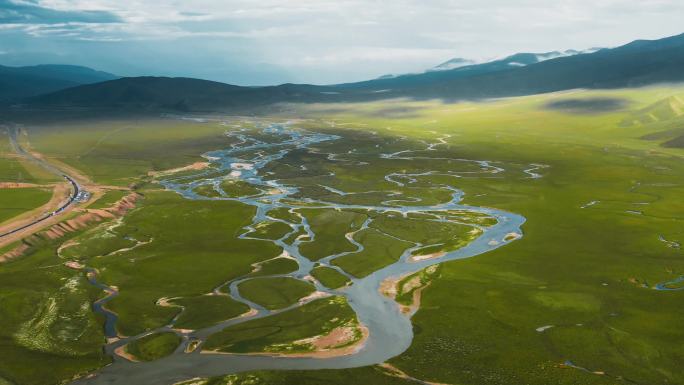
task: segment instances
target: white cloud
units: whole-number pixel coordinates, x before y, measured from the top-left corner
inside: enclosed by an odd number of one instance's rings
[[[432,49],[410,48],[372,47],[357,46],[340,50],[333,52],[326,52],[320,55],[308,55],[300,57],[284,59],[280,62],[285,64],[311,66],[309,67],[336,65],[344,65],[362,62],[385,62],[390,63],[400,61],[417,61],[422,62],[427,58],[431,60],[437,60],[441,57],[454,53],[449,49]]]
[[[147,72],[180,73],[242,83],[256,83],[279,76],[282,81],[334,82],[366,78],[388,73],[421,71],[453,57],[475,58],[498,57],[520,51],[539,52],[572,48],[581,49],[596,46],[614,46],[639,38],[656,38],[683,32],[681,17],[684,13],[684,2],[677,0],[652,0],[641,2],[626,0],[567,0],[550,2],[545,0],[405,0],[382,1],[366,0],[99,0],[36,0],[39,6],[62,15],[94,14],[115,15],[119,22],[99,23],[95,20],[0,24],[0,50],[12,49],[13,55],[29,52],[26,57],[35,60],[38,51],[47,58],[57,55],[83,61],[84,44],[93,52],[120,52],[107,63],[112,72],[129,73],[145,67]],[[248,78],[233,66],[217,66],[228,61],[235,63],[264,63],[270,72]],[[125,53],[136,52],[141,46],[165,60],[144,62]],[[174,55],[194,55],[194,65],[181,67]],[[1,34],[11,34],[13,42]]]

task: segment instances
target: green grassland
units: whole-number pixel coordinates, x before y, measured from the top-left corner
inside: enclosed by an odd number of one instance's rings
[[[409,385],[417,383],[412,380],[389,376],[379,367],[365,367],[357,369],[335,370],[301,371],[269,372],[265,371],[242,373],[207,379],[184,382],[178,385],[289,385],[293,384],[304,385],[338,385],[361,384],[384,385]]]
[[[431,281],[439,276],[439,265],[435,265],[418,272],[407,276],[397,282],[397,286],[396,287],[397,291],[395,299],[398,303],[408,306],[412,305],[414,301],[414,294],[417,290],[424,289]]]
[[[95,209],[99,209],[106,208],[111,206],[120,200],[128,194],[128,191],[118,190],[109,190],[99,199],[91,204],[89,208]]]
[[[254,227],[255,231],[248,233],[249,237],[264,239],[277,240],[282,238],[293,230],[290,226],[282,222],[270,221],[265,221],[260,223]]]
[[[218,333],[211,335],[203,346],[203,350],[238,353],[259,352],[304,352],[312,350],[307,343],[297,344],[296,341],[320,335],[324,335],[339,326],[352,325],[357,323],[355,314],[342,297],[319,299],[297,308],[269,317],[250,321],[229,327]]]
[[[17,159],[13,157],[0,157],[0,182],[13,182],[32,183],[36,181],[35,179]]]
[[[212,198],[219,197],[221,196],[220,192],[215,189],[213,185],[201,185],[194,189],[195,194],[196,193],[202,196]]]
[[[220,188],[230,197],[235,197],[255,195],[260,193],[260,190],[249,184],[239,180],[226,179],[225,181],[220,184]]]
[[[345,271],[357,277],[363,277],[381,268],[396,262],[405,250],[414,245],[411,243],[395,239],[374,229],[364,229],[354,235],[354,239],[365,247],[362,251],[357,252],[344,255],[333,260],[333,264],[340,267]]]
[[[159,333],[151,334],[136,340],[126,345],[125,348],[126,352],[132,355],[136,360],[143,361],[151,361],[159,359],[172,354],[180,344],[181,338],[174,333],[170,332],[166,332],[164,333]]]
[[[284,274],[290,273],[296,271],[298,268],[298,264],[296,260],[288,258],[281,257],[262,262],[257,265],[257,269],[250,274],[252,276],[262,276]]]
[[[156,299],[195,296],[207,293],[223,283],[251,271],[251,264],[276,256],[281,251],[271,243],[255,240],[239,240],[235,238],[242,227],[248,224],[254,209],[236,202],[218,201],[188,201],[170,192],[152,192],[145,195],[141,208],[129,214],[116,232],[137,238],[151,239],[151,242],[112,257],[95,258],[90,261],[91,265],[99,270],[103,283],[119,287],[121,294],[107,305],[120,316],[118,328],[125,335],[135,335],[145,330],[165,325],[179,312],[176,308],[155,306]]]
[[[90,258],[95,257],[114,255],[126,250],[132,248],[140,242],[148,242],[150,238],[144,238],[138,235],[139,239],[126,234],[121,226],[112,227],[111,223],[107,222],[85,231],[72,242],[63,246],[60,251],[59,256],[68,260],[86,260]]]
[[[432,213],[433,215],[442,216],[447,219],[451,219],[469,224],[478,225],[484,227],[488,227],[493,225],[497,223],[497,219],[482,213],[478,213],[466,212],[459,210],[451,210],[444,212],[436,212]],[[426,219],[410,215],[409,213],[409,217],[413,217],[421,219]]]
[[[332,289],[336,289],[344,286],[350,282],[348,278],[336,270],[332,268],[323,266],[318,266],[311,271],[311,275],[319,281],[325,286]]]
[[[2,202],[2,207],[0,207],[0,223],[4,222],[25,212],[41,206],[49,201],[52,195],[51,191],[47,189],[33,188],[9,189],[0,189],[0,202]]]
[[[120,295],[107,305],[120,316],[118,328],[125,335],[133,335],[167,324],[181,310],[176,307],[162,307],[154,304],[159,298],[194,297],[182,300],[190,305],[198,300],[197,296],[208,293],[229,280],[250,272],[254,263],[272,258],[281,252],[278,248],[269,243],[256,240],[239,240],[235,238],[248,223],[254,209],[235,202],[187,201],[173,193],[165,192],[148,192],[138,207],[116,226],[106,223],[84,233],[75,239],[76,244],[62,249],[63,258],[77,259],[99,270],[101,282],[119,287]],[[191,323],[202,322],[202,318],[223,320],[239,314],[242,307],[209,310],[206,314],[193,314],[198,311],[191,306],[187,313],[181,316],[181,321]],[[213,300],[216,305],[223,301]]]
[[[216,122],[199,123],[168,119],[142,118],[138,120],[122,119],[76,121],[63,121],[31,127],[31,145],[38,151],[49,155],[77,168],[100,183],[126,186],[137,178],[145,175],[150,171],[166,170],[204,160],[199,156],[206,151],[227,147],[232,140],[223,135],[225,128]]]
[[[682,330],[677,326],[684,321],[681,308],[682,292],[659,292],[649,288],[656,283],[674,279],[684,271],[683,251],[659,241],[659,234],[679,242],[684,236],[681,228],[684,212],[678,192],[684,181],[683,151],[666,144],[679,133],[671,130],[682,125],[682,115],[673,110],[652,123],[623,125],[637,111],[684,92],[682,89],[662,87],[630,90],[563,93],[479,103],[399,102],[419,109],[415,119],[371,118],[362,116],[364,110],[382,109],[383,103],[347,106],[347,112],[325,118],[350,123],[349,127],[373,128],[390,137],[404,136],[411,140],[431,141],[446,133],[453,135],[440,150],[461,158],[496,160],[514,165],[538,163],[550,166],[540,171],[544,178],[531,180],[517,172],[506,172],[495,178],[460,178],[456,184],[466,192],[466,204],[497,207],[526,215],[523,240],[477,258],[444,264],[438,278],[423,292],[422,308],[414,317],[415,339],[409,350],[391,362],[411,375],[424,380],[449,383],[614,384],[621,378],[637,383],[684,383],[679,365]],[[626,99],[629,107],[623,110],[584,113],[549,110],[544,106],[553,99],[609,97]],[[567,360],[590,372],[561,366]],[[584,209],[580,208],[595,200],[601,202]],[[555,326],[540,332],[536,329],[550,325]],[[642,215],[625,212],[636,208]],[[309,106],[305,108],[312,114],[317,108]],[[633,282],[646,283],[647,289]],[[589,373],[602,370],[604,375]]]
[[[243,282],[238,287],[242,296],[251,301],[263,306],[268,309],[272,310],[284,308],[295,303],[300,299],[314,292],[315,288],[309,283],[292,278],[286,277],[276,277],[274,278],[257,278]]]
[[[90,304],[100,296],[101,292],[87,283],[84,276],[61,265],[55,254],[56,244],[39,250],[27,257],[0,266],[0,308],[2,312],[0,319],[0,354],[3,358],[0,362],[0,376],[13,384],[54,384],[98,368],[110,362],[110,358],[103,354],[102,345],[105,341],[100,320],[90,310]]]
[[[0,182],[42,183],[51,182],[58,180],[55,176],[48,172],[38,165],[17,156],[12,147],[9,140],[8,132],[4,127],[0,127]],[[20,136],[20,140],[23,138]]]
[[[381,215],[374,219],[370,226],[392,236],[408,241],[422,244],[427,246],[434,245],[429,252],[425,252],[425,248],[422,249],[423,253],[440,252],[446,252],[455,250],[465,245],[481,234],[480,230],[474,227],[450,222],[440,222],[434,219],[430,220],[406,218],[398,214],[387,214]],[[420,254],[420,249],[412,254]]]
[[[363,214],[350,211],[327,209],[300,209],[297,211],[307,218],[309,224],[312,230],[316,235],[313,240],[302,243],[300,247],[300,252],[309,259],[314,261],[333,254],[352,251],[356,250],[356,246],[351,243],[344,238],[345,234],[359,229],[367,217]]]
[[[178,305],[183,307],[183,311],[177,319],[174,326],[181,329],[190,329],[194,330],[210,326],[215,324],[238,316],[248,311],[249,307],[226,296],[222,295],[201,295],[203,296],[189,297],[170,300],[172,304]]]
[[[90,304],[101,296],[102,292],[86,282],[84,274],[64,267],[64,260],[77,260],[99,270],[99,280],[119,288],[120,295],[106,306],[119,314],[118,330],[125,335],[134,335],[166,324],[182,310],[175,326],[183,328],[199,328],[234,317],[247,311],[248,307],[223,296],[203,296],[214,288],[235,277],[249,273],[254,263],[273,258],[281,251],[270,243],[254,240],[239,240],[235,238],[248,223],[254,209],[235,202],[218,202],[196,201],[194,205],[173,193],[149,191],[136,209],[118,224],[107,222],[87,230],[71,234],[57,241],[46,241],[36,245],[30,254],[18,260],[0,265],[0,307],[9,313],[1,318],[0,350],[4,358],[0,364],[0,377],[17,384],[38,384],[55,383],[98,368],[110,361],[102,352],[103,339],[102,320],[90,311]],[[171,307],[156,306],[156,301],[164,297],[173,298]],[[62,249],[59,257],[56,250],[69,240],[72,245]]]
[[[268,216],[274,219],[278,219],[286,221],[290,223],[297,224],[301,222],[301,220],[299,216],[293,212],[290,212],[290,210],[285,208],[277,208],[269,211]]]
[[[523,239],[474,258],[442,264],[438,274],[420,277],[430,284],[423,290],[420,310],[413,316],[414,340],[409,350],[389,362],[419,380],[453,384],[684,384],[681,366],[684,316],[682,291],[657,291],[652,287],[684,275],[684,254],[677,244],[684,243],[684,165],[682,100],[684,88],[666,86],[630,90],[580,91],[481,102],[397,101],[332,105],[295,105],[296,115],[310,118],[297,127],[340,135],[342,140],[315,144],[315,152],[293,151],[263,171],[300,189],[300,197],[358,204],[371,204],[400,199],[396,205],[417,205],[447,202],[451,193],[444,184],[462,188],[466,205],[505,209],[526,216]],[[63,255],[98,269],[100,281],[119,288],[121,294],[107,305],[121,316],[117,327],[122,334],[134,335],[169,323],[182,309],[155,305],[161,297],[186,308],[177,325],[193,329],[238,315],[246,309],[223,296],[205,296],[216,287],[251,272],[254,264],[271,259],[282,252],[269,241],[236,239],[250,222],[255,209],[238,202],[189,200],[146,184],[140,205],[112,229],[106,224],[39,247],[29,256],[0,266],[0,309],[12,309],[0,319],[0,377],[17,384],[53,384],[109,363],[102,351],[102,320],[81,309],[103,294],[86,284],[83,275],[63,266],[55,251],[60,243],[72,238],[80,244],[63,249]],[[40,151],[75,166],[101,182],[122,185],[140,181],[149,172],[197,162],[204,151],[227,147],[234,139],[223,135],[225,127],[212,123],[142,120],[52,124],[30,130],[30,143]],[[303,208],[295,210],[309,222],[316,238],[301,244],[302,254],[313,260],[348,251],[332,263],[359,278],[395,261],[413,242],[442,244],[449,250],[460,247],[474,225],[491,226],[492,217],[448,213],[464,225],[431,222],[430,215],[399,217],[362,211]],[[323,299],[277,315],[234,325],[212,336],[203,348],[228,352],[303,351],[307,349],[291,342],[317,335],[333,326],[331,319],[352,320],[355,313],[345,304]],[[235,381],[282,385],[296,378],[305,384],[334,383],[341,378],[373,383],[405,383],[373,367],[321,372],[260,372],[235,376]],[[240,284],[240,294],[272,309],[286,306],[314,290],[308,283],[290,279],[257,278]],[[623,107],[606,111],[549,108],[549,102],[598,98],[624,99]],[[312,273],[330,288],[343,283],[328,268],[319,267]],[[293,267],[278,258],[262,265],[262,274],[279,274]],[[461,159],[488,160],[506,170],[496,174]],[[369,228],[353,235],[364,248],[362,252],[344,238],[370,218]],[[403,186],[384,179],[388,173],[408,174],[435,171],[415,178],[399,177]],[[298,224],[299,216],[280,210],[267,214]],[[533,163],[548,166],[536,170],[543,178],[533,179],[525,172]],[[409,149],[415,150],[405,159],[379,156]],[[409,289],[398,299],[407,304],[412,293]],[[393,113],[397,108],[411,109],[411,115]],[[346,192],[338,195],[321,185]],[[85,332],[77,336],[72,324]]]

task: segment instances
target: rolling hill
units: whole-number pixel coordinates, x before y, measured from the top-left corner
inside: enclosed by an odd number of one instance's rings
[[[16,67],[0,66],[0,101],[13,101],[36,95],[48,93],[84,84],[90,84],[118,78],[118,77],[109,73],[94,70],[86,67],[66,65],[38,65],[36,66]]]
[[[679,96],[670,96],[634,113],[622,123],[623,125],[628,126],[639,124],[648,124],[667,121],[680,117],[684,115],[684,99]]]
[[[72,106],[106,108],[163,109],[181,111],[201,111],[218,110],[269,104],[284,101],[308,101],[312,99],[311,95],[316,95],[322,100],[329,99],[338,94],[328,87],[288,84],[270,87],[246,87],[205,80],[189,78],[154,77],[133,77],[118,79],[95,84],[84,85],[25,100],[29,105],[42,106]]]

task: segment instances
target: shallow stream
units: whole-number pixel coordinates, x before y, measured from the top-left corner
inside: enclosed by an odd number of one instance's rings
[[[461,204],[463,193],[455,187],[439,185],[452,191],[451,201],[442,204],[419,206],[399,206],[400,199],[384,202],[380,205],[362,205],[331,203],[312,199],[294,200],[291,196],[297,192],[297,188],[272,179],[260,172],[269,163],[282,158],[292,150],[308,148],[316,144],[341,139],[337,136],[291,129],[287,124],[273,124],[264,129],[263,134],[284,138],[278,143],[269,143],[255,139],[242,131],[228,132],[240,141],[228,149],[210,152],[205,155],[215,168],[204,178],[171,178],[161,182],[166,188],[177,192],[188,199],[213,199],[236,200],[257,208],[253,222],[240,237],[247,238],[258,223],[274,220],[287,223],[292,229],[291,234],[303,231],[312,239],[315,235],[304,217],[300,224],[267,217],[269,210],[276,208],[300,208],[305,207],[372,210],[378,212],[421,213],[454,210],[484,214],[497,219],[496,225],[480,228],[484,231],[478,238],[461,248],[437,258],[414,261],[410,260],[411,251],[421,245],[406,250],[398,261],[358,280],[333,265],[329,265],[352,279],[353,285],[333,291],[315,281],[316,289],[333,295],[344,296],[357,315],[359,321],[368,328],[369,336],[364,345],[354,354],[330,358],[300,358],[279,356],[206,354],[200,353],[202,346],[190,354],[183,351],[191,340],[200,340],[231,325],[270,315],[274,313],[241,297],[238,288],[239,283],[252,278],[240,278],[225,283],[216,289],[226,286],[233,298],[247,304],[258,312],[252,316],[234,319],[184,335],[184,342],[173,355],[153,362],[134,363],[117,356],[114,363],[104,368],[94,377],[78,380],[78,384],[168,384],[197,377],[206,377],[253,370],[313,369],[348,368],[378,364],[402,353],[410,346],[413,336],[410,314],[402,314],[396,302],[380,293],[379,286],[385,279],[414,273],[432,265],[482,254],[505,245],[522,235],[521,227],[526,218],[516,214],[491,208],[475,207]],[[289,234],[273,242],[298,261],[299,268],[296,272],[281,275],[304,280],[315,264],[299,253],[300,240],[288,245],[283,241]],[[231,198],[221,191],[219,186],[228,174],[265,192],[255,196]],[[107,317],[106,329],[107,337],[114,338],[116,317],[102,308],[106,300],[98,302],[94,309]],[[212,184],[222,197],[212,198],[196,194],[194,190],[198,185]],[[390,174],[385,179],[394,183],[411,183],[411,179],[426,173],[408,175]],[[482,161],[468,161],[479,165],[487,172],[495,173],[504,170]],[[385,159],[399,158],[410,159],[410,154],[402,153],[380,155]],[[130,340],[125,339],[108,345],[106,349],[110,353]],[[327,265],[342,254],[327,256],[319,262]],[[106,290],[106,286],[100,285],[92,274],[91,282]],[[360,252],[364,246],[349,238]],[[329,188],[331,192],[342,195],[346,192]],[[276,312],[286,311],[302,304],[297,304]],[[159,330],[172,330],[170,325]],[[223,175],[216,177],[216,169]]]

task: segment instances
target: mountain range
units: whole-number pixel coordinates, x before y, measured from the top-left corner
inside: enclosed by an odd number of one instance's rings
[[[35,65],[37,66],[14,67],[0,66],[0,101],[9,101],[52,92],[79,85],[96,83],[119,78],[112,74],[81,66],[63,65]]]
[[[503,58],[481,63],[471,59],[459,58],[454,58],[440,64],[428,70],[429,72],[436,71],[444,71],[457,69],[466,67],[470,67],[482,64],[490,64],[497,63],[504,66],[515,67],[520,67],[540,62],[557,58],[597,52],[603,48],[593,48],[585,50],[575,50],[571,49],[563,51],[556,51],[541,53],[520,53]]]
[[[93,84],[87,84],[24,99],[25,104],[39,106],[75,106],[109,108],[164,109],[183,111],[221,110],[270,104],[278,102],[329,102],[364,101],[402,97],[421,99],[438,98],[449,100],[480,99],[526,95],[580,88],[608,88],[633,87],[665,82],[684,82],[684,34],[657,40],[638,40],[617,48],[595,50],[591,52],[566,51],[542,54],[522,53],[486,63],[465,65],[454,68],[422,73],[380,78],[366,81],[325,86],[289,84],[265,87],[245,87],[189,78],[144,77],[115,79]]]

